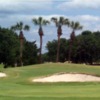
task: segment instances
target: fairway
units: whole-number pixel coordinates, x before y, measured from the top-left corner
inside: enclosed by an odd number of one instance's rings
[[[73,72],[89,74],[93,75],[100,76],[100,66],[93,66],[77,64],[73,64],[59,63],[58,64],[54,63],[49,63],[45,64],[35,65],[22,67],[14,68],[2,69],[2,73],[3,72],[7,74],[7,77],[5,78],[0,78],[0,100],[100,100],[100,83],[98,82],[87,82],[79,83],[81,82],[67,83],[62,82],[56,83],[36,83],[32,82],[32,79],[43,76],[53,75],[51,74],[66,72],[66,73]]]

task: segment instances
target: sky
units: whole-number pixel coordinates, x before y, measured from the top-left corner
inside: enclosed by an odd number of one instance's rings
[[[40,40],[38,33],[38,26],[36,26],[32,23],[32,19],[35,18],[42,17],[45,19],[51,21],[49,20],[53,17],[57,17],[58,19],[61,15],[62,16],[69,19],[71,21],[78,21],[83,27],[84,28],[80,31],[76,31],[76,35],[80,34],[82,31],[87,30],[96,31],[100,31],[100,0],[0,0],[0,26],[2,27],[9,28],[14,25],[18,22],[22,21],[24,24],[28,24],[30,27],[30,31],[24,32],[24,34],[25,38],[29,41],[36,41],[37,46],[39,47],[39,38]],[[52,21],[51,24],[46,26],[43,26],[44,35],[43,38],[43,49],[42,51],[43,53],[47,51],[45,47],[47,42],[52,40],[57,39],[57,29],[54,23]],[[64,26],[62,27],[63,31],[63,35],[60,37],[68,39],[72,30],[66,26]]]

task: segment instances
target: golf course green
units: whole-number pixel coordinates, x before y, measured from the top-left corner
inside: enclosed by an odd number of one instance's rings
[[[38,83],[32,82],[32,79],[39,77],[51,75],[57,73],[68,73],[72,72],[88,74],[93,75],[100,76],[100,66],[93,66],[80,64],[76,64],[58,63],[48,63],[44,64],[41,64],[28,66],[12,68],[3,69],[1,64],[0,67],[0,72],[6,73],[7,76],[5,77],[0,78],[0,100],[100,100],[100,82],[72,82],[64,83],[66,82],[52,83]]]

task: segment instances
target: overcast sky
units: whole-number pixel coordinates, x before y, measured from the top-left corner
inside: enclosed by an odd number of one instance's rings
[[[82,26],[83,24],[83,30],[81,31],[86,30],[99,31],[100,29],[100,0],[0,0],[0,26],[2,27],[6,27],[10,28],[11,26],[16,24],[18,22],[23,21],[24,24],[26,24],[30,25],[31,28],[29,32],[25,32],[24,34],[26,39],[30,41],[32,41],[36,40],[37,45],[39,46],[39,45],[38,26],[34,26],[32,23],[32,19],[34,18],[38,18],[40,16],[44,17],[45,19],[50,20],[51,17],[55,17],[64,16],[64,17],[74,21],[79,21]],[[49,41],[50,41],[54,39],[57,39],[57,34],[55,25],[52,22],[52,24],[45,27],[43,27],[44,33],[45,34],[43,38],[43,52],[45,52],[45,46],[48,40]],[[67,26],[64,26],[63,29],[63,33],[62,37],[67,38],[69,38],[69,34],[71,33],[71,29],[67,28]],[[76,35],[80,33],[80,31],[76,31]]]

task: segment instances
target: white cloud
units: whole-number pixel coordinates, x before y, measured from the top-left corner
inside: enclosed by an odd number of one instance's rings
[[[91,15],[79,15],[81,16],[76,16],[79,18],[84,21],[100,21],[100,17]]]
[[[100,0],[70,0],[68,1],[63,3],[58,6],[58,8],[62,9],[71,8],[100,8]]]
[[[80,15],[72,16],[60,15],[54,14],[56,15],[41,15],[44,19],[50,20],[50,18],[55,17],[64,16],[65,18],[69,18],[71,20],[75,21],[79,21],[81,25],[85,26],[84,27],[83,29],[92,29],[93,31],[93,28],[97,29],[95,27],[100,25],[100,17],[99,16],[91,15]],[[40,15],[26,15],[28,16],[24,15],[10,15],[4,18],[5,17],[2,17],[0,18],[0,22],[1,26],[6,27],[10,27],[11,25],[15,25],[17,22],[22,21],[26,24],[29,24],[31,27],[32,30],[34,27],[34,25],[32,23],[32,18],[38,18]],[[45,28],[46,30],[44,32],[49,35],[51,34],[52,36],[52,33],[53,35],[52,30],[48,31],[47,28],[54,29],[56,30],[55,24],[51,23],[51,25],[49,25]],[[34,32],[33,30],[34,34],[36,31]]]
[[[41,9],[50,9],[52,5],[53,1],[54,0],[0,0],[0,11],[11,11],[12,13],[12,11],[16,12],[21,11],[28,11],[33,10],[36,9],[34,10],[38,9],[36,10]]]
[[[100,16],[90,15],[78,15],[74,16],[68,16],[69,19],[76,21],[82,22],[86,22],[91,24],[92,23],[96,23],[100,22]]]

